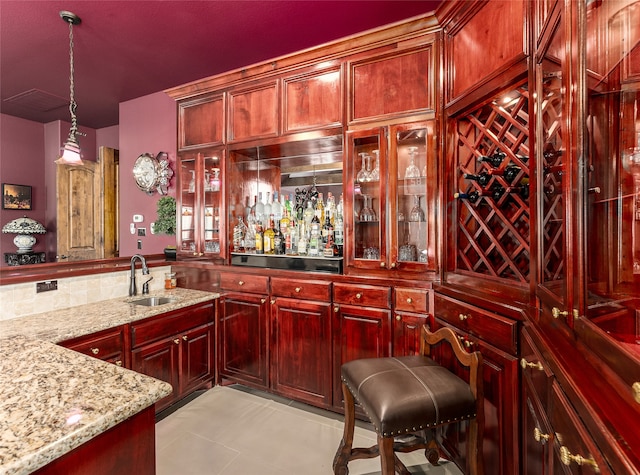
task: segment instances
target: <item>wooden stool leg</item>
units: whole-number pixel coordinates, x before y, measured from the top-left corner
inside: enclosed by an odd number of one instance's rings
[[[483,456],[481,439],[478,432],[479,430],[477,419],[471,419],[469,425],[468,431],[467,458],[467,464],[469,475],[483,475],[484,471]]]
[[[342,389],[344,398],[345,412],[344,428],[343,437],[338,449],[334,457],[333,465],[334,475],[348,475],[348,469],[347,465],[351,457],[355,422],[355,403],[354,398],[347,386],[343,382]]]
[[[392,437],[384,437],[378,434],[378,447],[380,456],[381,464],[381,475],[395,475],[395,455],[393,450],[394,438]]]

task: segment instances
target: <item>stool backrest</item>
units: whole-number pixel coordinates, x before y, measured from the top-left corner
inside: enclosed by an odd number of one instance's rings
[[[482,383],[482,379],[478,373],[482,363],[482,354],[478,351],[469,353],[464,349],[460,340],[453,330],[447,327],[443,327],[432,333],[426,324],[422,326],[421,337],[421,354],[425,356],[431,356],[431,347],[436,345],[446,340],[451,346],[456,360],[462,365],[469,368],[469,385],[473,394],[477,401],[481,401],[483,396]]]

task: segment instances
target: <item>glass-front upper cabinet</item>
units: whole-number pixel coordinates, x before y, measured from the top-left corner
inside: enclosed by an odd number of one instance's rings
[[[434,249],[430,244],[434,242],[435,214],[428,211],[433,204],[430,197],[435,196],[435,157],[433,124],[421,122],[417,123],[384,127],[348,133],[347,183],[349,184],[348,229],[353,229],[352,238],[348,241],[347,266],[358,269],[374,269],[408,271],[422,271],[435,268]]]
[[[224,229],[223,198],[223,191],[224,149],[202,149],[194,152],[184,152],[180,154],[180,165],[179,200],[177,208],[178,215],[178,249],[183,257],[224,257],[224,236],[220,230]]]

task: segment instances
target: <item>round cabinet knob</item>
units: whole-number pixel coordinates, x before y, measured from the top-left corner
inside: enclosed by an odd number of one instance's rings
[[[534,429],[534,439],[538,442],[542,443],[542,444],[546,443],[549,439],[551,435],[541,432],[537,427],[535,428]]]
[[[115,365],[121,367],[123,366],[123,364],[121,360],[117,360],[116,362],[115,360]]]
[[[295,290],[296,293],[300,293],[302,290],[302,288],[300,287],[296,287]]]
[[[380,266],[381,268],[385,268],[386,266],[385,262],[380,262]],[[394,265],[394,264],[392,264],[391,266],[393,269]]]
[[[413,302],[412,298],[407,298],[406,301],[409,305],[410,304]]]
[[[176,344],[176,345],[180,343],[180,339],[177,338],[173,340],[174,344]]]
[[[92,354],[97,355],[99,352],[100,351],[99,348],[91,348],[91,350]]]
[[[392,262],[394,263],[391,263],[390,267],[393,269],[395,269],[397,267],[397,263],[396,262]]]
[[[589,465],[593,467],[594,471],[599,472],[599,468],[596,462],[593,458],[585,458],[580,455],[574,455],[570,452],[566,446],[561,446],[560,451],[560,458],[563,464],[568,466],[573,462],[580,466],[585,465]]]
[[[238,285],[241,286],[243,286],[245,282],[241,280],[239,282],[238,280]]]
[[[469,317],[468,315],[461,313],[460,312],[459,317],[460,321],[464,321],[468,319]]]
[[[539,362],[535,363],[531,362],[528,362],[525,358],[522,358],[520,362],[522,368],[524,369],[528,368],[537,369],[541,371],[545,370],[544,369],[543,365]]]
[[[396,317],[395,317],[397,321],[401,321],[402,317],[400,315],[396,315]]]
[[[360,293],[358,293],[355,295],[356,299],[360,299],[362,298],[362,294]]]

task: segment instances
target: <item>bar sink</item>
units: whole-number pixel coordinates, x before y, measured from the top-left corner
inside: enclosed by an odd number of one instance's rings
[[[137,305],[148,306],[158,306],[167,304],[172,302],[175,300],[167,297],[149,297],[145,298],[131,301],[130,303]]]

